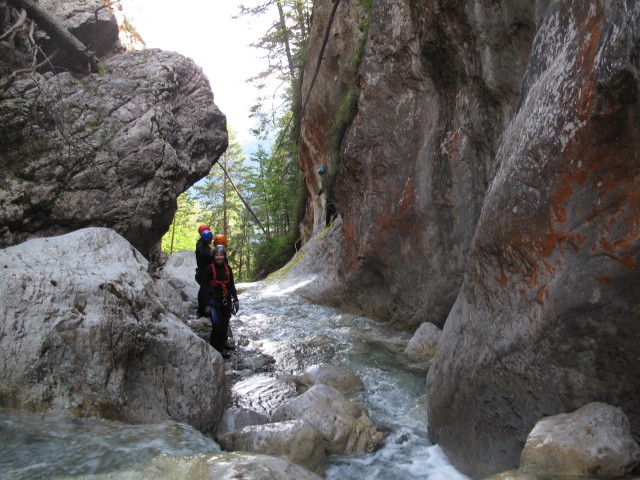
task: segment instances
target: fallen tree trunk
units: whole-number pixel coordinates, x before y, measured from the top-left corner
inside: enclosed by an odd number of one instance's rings
[[[31,18],[56,42],[91,70],[97,70],[98,59],[88,50],[86,46],[59,24],[57,20],[46,11],[41,8],[30,0],[7,0],[8,3],[17,9],[24,9]]]

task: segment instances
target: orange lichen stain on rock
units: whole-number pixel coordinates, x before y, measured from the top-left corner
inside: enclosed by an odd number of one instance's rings
[[[611,285],[615,283],[615,281],[611,278],[609,276],[602,274],[600,274],[596,277],[599,282],[604,285]]]
[[[633,270],[635,268],[636,264],[635,260],[633,258],[626,256],[628,257],[621,257],[616,259],[619,263],[629,270]]]
[[[546,285],[542,285],[540,289],[539,289],[535,299],[536,303],[540,304],[541,306],[544,302],[544,296],[547,290],[548,286],[548,284],[544,284]]]

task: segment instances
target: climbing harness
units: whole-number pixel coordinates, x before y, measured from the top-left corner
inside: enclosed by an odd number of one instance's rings
[[[227,294],[228,296],[227,287],[230,282],[230,271],[228,265],[225,263],[223,263],[227,276],[227,280],[217,280],[216,268],[214,264],[211,264],[213,278],[211,281],[211,287],[214,288],[219,284],[222,288],[223,296],[222,300],[222,304],[225,305],[227,304]]]

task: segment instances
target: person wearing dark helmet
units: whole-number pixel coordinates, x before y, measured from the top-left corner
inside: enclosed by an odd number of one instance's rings
[[[206,316],[204,310],[207,305],[207,292],[209,285],[204,279],[204,273],[209,266],[213,261],[213,256],[211,247],[211,243],[213,239],[213,235],[206,225],[199,227],[200,237],[196,245],[195,252],[197,265],[195,279],[200,287],[198,293],[198,317]],[[206,230],[202,228],[206,226]]]
[[[337,213],[332,201],[331,195],[332,185],[332,181],[328,179],[325,175],[327,173],[327,169],[324,166],[318,169],[318,173],[321,177],[321,188],[315,196],[315,200],[319,200],[321,196],[324,196],[325,204],[325,226],[328,227],[335,218]]]
[[[224,358],[229,358],[229,353],[223,350],[235,348],[228,344],[228,330],[229,322],[232,312],[237,312],[239,305],[232,269],[225,261],[225,249],[223,245],[217,245],[214,249],[214,261],[205,271],[204,275],[205,281],[209,283],[208,296],[208,308],[210,308],[210,317],[212,321],[212,329],[210,339],[210,344],[221,353]]]

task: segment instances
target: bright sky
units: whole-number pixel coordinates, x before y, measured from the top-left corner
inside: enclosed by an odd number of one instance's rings
[[[259,58],[265,53],[249,46],[264,34],[273,19],[258,19],[246,17],[235,19],[230,18],[238,12],[238,6],[242,4],[249,6],[256,4],[257,0],[120,0],[125,14],[146,42],[148,48],[158,48],[177,52],[191,58],[201,67],[211,83],[215,103],[226,116],[229,127],[237,131],[237,139],[243,147],[244,155],[248,156],[257,148],[257,143],[248,130],[255,126],[255,120],[249,117],[249,109],[256,101],[259,92],[245,80],[266,69],[266,60]]]

